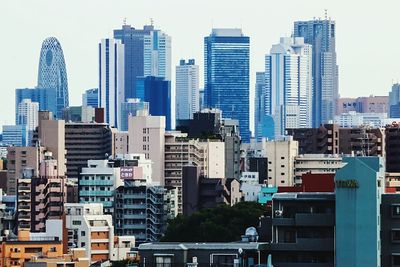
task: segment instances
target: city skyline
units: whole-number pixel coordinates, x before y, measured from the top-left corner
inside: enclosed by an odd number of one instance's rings
[[[290,36],[293,30],[293,22],[299,20],[310,20],[314,17],[324,17],[324,8],[328,9],[328,16],[335,20],[337,25],[337,50],[339,70],[339,92],[341,96],[373,95],[387,95],[392,83],[400,76],[396,72],[396,55],[400,56],[400,52],[390,45],[379,56],[374,53],[377,46],[376,42],[383,40],[396,44],[396,38],[390,36],[389,32],[394,32],[394,12],[400,4],[394,1],[386,1],[388,5],[364,4],[363,13],[357,13],[359,6],[355,3],[347,3],[344,10],[342,2],[330,3],[326,1],[305,1],[306,3],[293,3],[289,8],[275,14],[264,12],[270,8],[282,10],[283,4],[256,1],[252,6],[239,6],[236,0],[229,7],[229,16],[222,13],[228,1],[220,1],[216,4],[168,2],[152,1],[133,3],[123,2],[114,4],[113,10],[106,19],[103,19],[109,10],[105,8],[97,9],[98,19],[87,15],[93,3],[89,1],[80,4],[80,9],[73,10],[74,3],[60,3],[60,8],[67,10],[61,14],[53,13],[46,0],[28,4],[18,1],[5,4],[4,13],[0,18],[2,25],[14,24],[13,28],[5,29],[5,33],[13,42],[2,42],[0,56],[0,71],[7,74],[0,76],[0,82],[4,96],[0,102],[6,109],[16,109],[9,99],[13,99],[15,88],[34,87],[36,83],[41,42],[50,35],[58,38],[63,48],[67,67],[70,98],[70,105],[81,105],[81,93],[90,88],[97,87],[98,81],[98,56],[97,45],[101,38],[112,36],[113,30],[121,27],[126,17],[126,23],[140,29],[153,18],[155,27],[168,33],[172,39],[172,66],[178,65],[180,58],[194,58],[199,64],[199,69],[203,70],[203,38],[209,34],[211,28],[230,27],[242,28],[243,32],[250,37],[250,124],[253,129],[253,112],[255,73],[263,70],[263,57],[279,36]],[[175,17],[164,10],[182,10],[180,17],[194,22],[188,27],[176,22]],[[11,124],[14,120],[13,114],[7,113],[1,116],[0,125]],[[365,80],[365,73],[372,70],[372,66],[386,66],[379,71],[373,70],[374,75],[370,75]],[[378,20],[373,19],[377,11],[385,11],[387,15]],[[200,89],[203,85],[203,71],[200,71]],[[27,24],[36,31],[25,31]],[[161,8],[155,9],[151,7],[156,4]],[[173,72],[172,83],[174,86],[175,76]],[[266,8],[255,8],[256,4]],[[368,33],[375,28],[374,35]],[[189,12],[195,10],[206,12]],[[23,35],[17,33],[25,30]]]

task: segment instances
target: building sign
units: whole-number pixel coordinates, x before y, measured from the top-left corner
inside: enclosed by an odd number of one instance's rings
[[[359,187],[359,184],[357,180],[335,180],[335,184],[336,188],[352,188],[354,189]]]
[[[124,167],[120,167],[120,176],[122,180],[132,180],[134,177],[134,170],[133,166],[122,166]]]

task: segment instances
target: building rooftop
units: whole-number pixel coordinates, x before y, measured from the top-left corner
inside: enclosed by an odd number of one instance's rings
[[[238,249],[240,248],[248,250],[258,250],[259,246],[265,243],[253,242],[247,242],[217,243],[195,243],[163,242],[159,242],[157,243],[146,243],[139,245],[139,250],[189,250],[194,249],[201,250],[211,250],[234,249]]]
[[[311,192],[313,193],[305,192],[298,192],[292,193],[294,192],[290,192],[288,193],[277,193],[273,195],[273,200],[300,200],[298,201],[307,200],[334,200],[335,198],[335,193],[327,192]]]

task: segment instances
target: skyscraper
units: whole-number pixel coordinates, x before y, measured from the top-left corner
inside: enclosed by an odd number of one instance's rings
[[[313,127],[319,127],[321,123],[326,123],[334,118],[336,106],[336,102],[338,98],[338,66],[336,61],[335,38],[336,37],[335,22],[327,18],[323,19],[316,19],[309,21],[298,21],[294,23],[294,37],[304,37],[305,42],[312,45],[313,53],[313,117]]]
[[[193,113],[199,111],[199,69],[198,65],[195,65],[195,59],[189,59],[187,63],[183,60],[180,60],[179,66],[176,66],[176,120],[193,119]]]
[[[89,107],[97,108],[98,106],[99,91],[98,88],[92,88],[94,89],[89,89],[85,91],[82,95],[82,106],[86,107],[91,106]]]
[[[149,113],[149,103],[137,98],[133,98],[135,99],[127,99],[125,102],[121,103],[120,119],[119,128],[120,131],[128,131],[128,124],[129,116],[136,116],[136,113],[140,110],[145,110]]]
[[[400,84],[396,83],[397,84],[393,84],[390,92],[389,93],[389,117],[392,118],[400,118]]]
[[[33,102],[29,99],[24,99],[18,106],[18,110],[16,120],[16,124],[19,125],[24,125],[25,127],[27,139],[27,144],[29,144],[32,139],[33,133],[33,132],[36,128],[38,125],[38,121],[39,103],[35,102]]]
[[[99,98],[99,107],[105,108],[105,121],[112,127],[118,128],[120,105],[124,100],[124,46],[120,40],[112,39],[102,39],[99,45]]]
[[[222,111],[223,117],[227,118],[238,119],[242,138],[246,142],[250,140],[249,121],[249,37],[244,36],[241,29],[213,29],[211,34],[204,38],[204,47],[205,71],[204,75],[205,91],[205,107],[213,108],[217,108]]]
[[[138,96],[141,100],[149,103],[149,114],[152,116],[165,116],[166,130],[171,130],[173,126],[172,118],[171,105],[171,82],[161,77],[148,76],[146,77],[141,77],[137,78],[137,82],[136,89],[137,87]]]
[[[265,105],[266,115],[271,115],[274,121],[275,133],[275,137],[282,137],[285,133],[285,129],[290,128],[303,128],[311,126],[311,115],[312,103],[311,99],[312,93],[312,50],[311,45],[304,44],[304,39],[300,37],[292,39],[290,38],[281,38],[279,44],[272,46],[270,53],[265,58]]]
[[[136,29],[128,25],[123,25],[121,29],[114,30],[114,38],[121,40],[122,44],[124,44],[125,74],[124,72],[125,99],[132,98],[139,98],[136,94],[136,77],[153,76],[163,77],[167,80],[171,80],[171,40],[169,36],[159,30],[155,30],[153,25],[146,25],[141,29]]]
[[[33,102],[39,103],[39,111],[51,111],[54,115],[57,111],[56,94],[56,90],[51,88],[43,89],[45,88],[18,88],[15,92],[15,110],[16,118],[18,118],[18,108],[21,102],[25,99],[29,99]]]
[[[57,118],[62,118],[62,113],[64,108],[69,106],[68,86],[67,77],[66,67],[64,58],[63,51],[59,42],[55,37],[51,37],[44,40],[41,50],[40,55],[39,67],[38,76],[38,88],[51,88],[56,90],[56,99],[57,111],[55,114]]]

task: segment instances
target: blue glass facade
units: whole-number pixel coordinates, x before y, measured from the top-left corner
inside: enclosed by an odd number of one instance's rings
[[[2,140],[2,144],[5,146],[17,146],[15,147],[27,146],[29,145],[29,141],[28,132],[25,125],[3,125]]]
[[[64,108],[69,107],[69,100],[68,87],[66,67],[64,58],[63,51],[59,42],[55,37],[51,37],[44,40],[42,46],[40,54],[39,68],[38,75],[38,87],[43,88],[52,88],[56,90],[56,98],[57,112],[53,114],[58,118],[62,118]]]
[[[99,96],[99,92],[98,88],[92,88],[94,89],[89,89],[85,91],[85,92],[82,96],[82,106],[90,106],[94,108],[100,107],[99,106],[98,100]]]
[[[122,131],[128,131],[128,122],[129,116],[136,116],[136,112],[140,110],[145,110],[149,111],[149,103],[141,101],[140,99],[129,99],[125,102],[121,103],[121,112],[120,110],[121,121],[119,124],[119,130]]]
[[[23,99],[29,99],[33,102],[39,102],[39,111],[46,111],[44,110],[50,111],[55,115],[57,112],[56,94],[56,90],[51,88],[52,89],[38,88],[20,88],[15,90],[15,110],[16,118],[17,120],[18,107],[20,103],[21,103]]]
[[[314,128],[319,127],[321,123],[326,123],[330,120],[333,120],[336,113],[336,101],[339,97],[338,92],[338,67],[336,60],[335,38],[336,34],[335,22],[329,19],[316,19],[309,21],[298,21],[294,23],[294,37],[304,37],[305,42],[312,45],[313,58],[312,62],[313,84],[313,111],[312,115],[313,125]]]
[[[150,76],[146,77],[141,77],[137,78],[137,88],[143,88],[143,97],[140,98],[141,100],[149,103],[149,111],[150,115],[155,116],[166,116],[166,130],[172,130],[171,105],[171,82],[164,79],[165,78]]]
[[[244,141],[248,142],[250,138],[249,123],[249,37],[242,35],[241,30],[237,29],[213,29],[212,34],[204,38],[205,70],[205,107],[220,109],[224,118],[230,118],[239,120],[239,124],[241,136]]]
[[[136,92],[136,77],[144,77],[144,40],[146,35],[150,35],[151,31],[153,31],[155,27],[147,25],[142,29],[136,29],[128,25],[123,25],[121,29],[114,30],[114,38],[121,40],[122,44],[124,44],[124,60],[125,75],[124,77],[125,81],[124,86],[125,90],[124,94],[125,96],[125,100],[129,98],[140,98]]]

